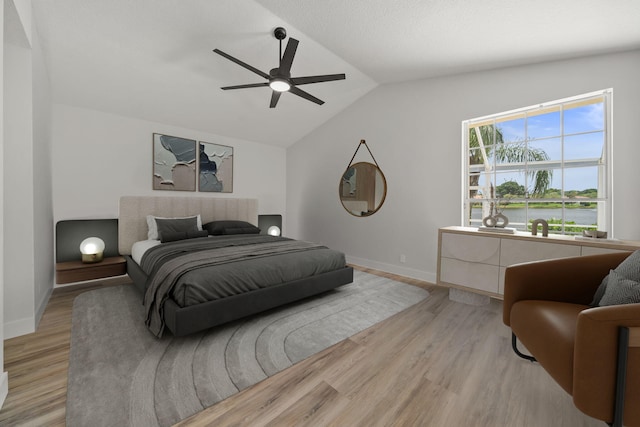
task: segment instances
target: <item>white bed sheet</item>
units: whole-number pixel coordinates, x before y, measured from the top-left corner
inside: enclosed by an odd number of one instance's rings
[[[140,265],[141,259],[145,252],[152,247],[159,245],[162,242],[159,240],[145,240],[139,241],[134,243],[131,250],[131,255],[133,259],[136,263]]]

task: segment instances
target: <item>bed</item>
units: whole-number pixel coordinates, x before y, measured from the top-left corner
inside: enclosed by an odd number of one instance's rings
[[[168,329],[174,336],[183,336],[301,299],[325,292],[353,281],[353,270],[344,262],[344,254],[316,244],[260,234],[252,230],[246,232],[226,229],[223,235],[208,236],[209,232],[217,234],[219,224],[257,224],[257,200],[237,198],[122,196],[119,205],[118,245],[120,254],[127,259],[127,272],[140,292],[147,312],[147,326],[154,335],[160,336]],[[199,216],[198,222],[210,231],[195,233],[191,238],[176,238],[164,228],[163,243],[150,240],[148,216],[173,219]],[[164,227],[171,221],[164,221]]]

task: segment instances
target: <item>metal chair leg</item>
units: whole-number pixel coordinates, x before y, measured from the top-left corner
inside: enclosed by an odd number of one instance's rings
[[[532,362],[536,362],[536,361],[535,357],[528,355],[526,355],[519,351],[517,347],[517,338],[513,332],[512,333],[512,347],[514,352],[520,357],[526,360],[528,360]]]
[[[629,345],[629,329],[626,327],[620,327],[618,337],[618,353],[617,362],[616,385],[614,412],[614,418],[611,427],[623,427],[623,418],[625,394],[628,351]]]

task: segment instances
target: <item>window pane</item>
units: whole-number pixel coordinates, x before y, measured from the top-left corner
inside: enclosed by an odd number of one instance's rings
[[[495,181],[494,174],[492,173],[480,173],[478,180],[478,190],[477,195],[484,199],[488,199],[492,198],[491,192],[491,188]]]
[[[483,217],[482,212],[482,203],[472,203],[471,208],[470,226],[471,225],[476,226],[481,226]]]
[[[471,148],[469,151],[469,164],[472,165],[483,164],[483,159],[481,151],[479,148]]]
[[[495,157],[496,165],[512,164],[513,165],[506,169],[515,170],[521,170],[524,166],[527,159],[527,145],[523,142],[516,143],[505,143],[495,147],[492,151]],[[502,167],[503,171],[506,168]]]
[[[520,142],[525,140],[525,118],[520,118],[501,122],[497,123],[497,128],[502,135],[504,142]]]
[[[561,115],[560,108],[556,106],[555,111],[542,114],[531,114],[527,120],[527,137],[530,139],[535,139],[551,137],[556,137],[561,135]]]
[[[568,109],[564,111],[564,133],[569,134],[589,131],[600,130],[604,129],[604,102],[598,102],[600,103],[590,104],[575,108]]]
[[[565,160],[584,159],[599,159],[603,157],[604,145],[604,131],[599,132],[583,134],[565,137]]]
[[[478,193],[478,188],[481,175],[476,173],[471,173],[468,178],[469,180],[469,192],[468,196],[471,200],[472,199],[476,197]]]
[[[484,146],[493,145],[495,140],[494,125],[482,125],[484,126],[470,127],[469,132],[469,137],[470,147],[479,147],[482,143]]]
[[[525,175],[521,173],[500,173],[496,173],[496,197],[507,198],[524,198],[526,192]]]
[[[529,141],[528,146],[531,153],[530,155],[530,159],[540,160],[546,160],[559,162],[562,158],[562,142],[561,138],[555,138],[551,139]]]
[[[501,213],[507,217],[509,222],[508,227],[514,228],[520,231],[526,231],[526,213],[525,202],[515,202],[507,201],[501,203],[500,208],[502,209]]]
[[[552,188],[562,189],[562,169],[558,168],[549,168],[547,164],[543,163],[532,163],[528,165],[527,171],[528,173],[527,179],[529,195],[533,198],[540,198],[547,197],[547,191]]]
[[[597,203],[591,203],[589,207],[580,202],[575,203],[567,203],[565,211],[565,227],[566,229],[565,234],[575,234],[580,235],[584,229],[597,229]]]
[[[580,167],[576,168],[564,168],[564,188],[566,197],[574,197],[577,195],[581,195],[586,191],[592,191],[598,188],[598,167]]]

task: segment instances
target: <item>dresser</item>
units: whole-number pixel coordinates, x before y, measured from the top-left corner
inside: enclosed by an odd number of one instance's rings
[[[509,234],[480,231],[474,227],[464,227],[452,226],[439,229],[438,242],[437,281],[439,285],[465,290],[498,298],[502,298],[504,287],[504,274],[507,266],[525,262],[619,251],[633,251],[640,248],[640,241],[630,241],[576,238],[572,236],[552,235],[545,237],[539,235],[533,236],[529,233],[520,232]]]

